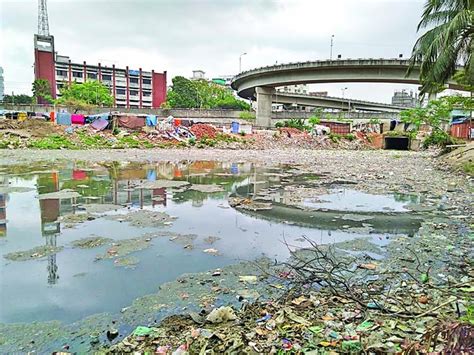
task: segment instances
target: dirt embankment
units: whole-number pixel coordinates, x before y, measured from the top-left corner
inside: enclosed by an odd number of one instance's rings
[[[457,170],[461,170],[473,176],[474,176],[474,142],[472,142],[463,147],[461,147],[453,151],[442,157],[442,160]]]

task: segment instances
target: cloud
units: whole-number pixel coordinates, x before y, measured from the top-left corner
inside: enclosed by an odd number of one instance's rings
[[[276,1],[224,0],[49,0],[48,5],[50,31],[55,37],[56,50],[61,54],[70,56],[73,61],[80,62],[111,64],[160,71],[167,70],[170,78],[176,75],[190,76],[193,69],[203,69],[209,77],[235,74],[238,70],[239,55],[244,52],[248,53],[241,61],[244,69],[285,62],[329,58],[330,38],[334,33],[334,55],[340,54],[344,57],[396,57],[400,52],[408,57],[416,37],[416,27],[423,5],[423,0],[335,0],[331,1],[309,0]],[[14,88],[23,92],[29,91],[33,77],[32,63],[33,57],[33,36],[37,27],[37,0],[0,0],[0,38],[3,38],[1,64],[4,68],[7,92]],[[389,101],[391,94],[385,90],[383,94],[377,93],[369,86],[358,84],[353,95],[367,95],[367,99]],[[340,91],[329,86],[331,95],[339,95]]]

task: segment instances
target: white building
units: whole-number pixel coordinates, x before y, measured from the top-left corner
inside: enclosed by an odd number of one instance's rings
[[[307,84],[299,84],[297,85],[291,85],[280,87],[279,86],[276,90],[279,92],[288,93],[305,95],[309,94],[309,88]]]
[[[205,76],[205,72],[202,70],[193,70],[193,74],[191,80],[199,80],[206,79]]]

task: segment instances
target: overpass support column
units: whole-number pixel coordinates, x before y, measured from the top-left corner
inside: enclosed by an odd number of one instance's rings
[[[269,128],[271,127],[272,101],[272,96],[276,90],[270,87],[256,87],[257,101],[256,125]]]

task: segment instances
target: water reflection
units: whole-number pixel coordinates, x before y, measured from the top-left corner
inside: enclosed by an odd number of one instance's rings
[[[22,262],[0,259],[0,322],[10,322],[59,319],[69,321],[98,312],[115,312],[128,305],[134,298],[156,291],[157,286],[187,272],[199,272],[226,265],[242,259],[249,260],[263,255],[278,259],[286,258],[289,253],[282,240],[302,246],[301,236],[305,235],[322,244],[354,239],[363,235],[383,245],[386,235],[414,230],[415,225],[390,224],[394,221],[372,222],[375,228],[371,232],[342,230],[340,225],[351,225],[352,221],[342,220],[331,214],[317,216],[314,212],[295,209],[289,195],[281,195],[282,187],[298,186],[317,181],[317,177],[301,174],[295,177],[291,167],[258,167],[250,163],[203,161],[181,161],[150,164],[126,163],[102,163],[98,164],[64,163],[55,165],[17,166],[1,169],[0,219],[0,247],[3,255],[42,246],[65,248],[61,252],[42,259]],[[141,228],[103,218],[91,219],[71,229],[60,219],[72,215],[86,215],[91,204],[121,206],[117,213],[141,210],[161,211],[177,217],[175,224],[162,229],[174,235],[195,235],[193,244],[188,249],[166,237],[153,239],[150,248],[134,253],[141,260],[135,268],[125,269],[116,267],[111,259],[97,261],[96,256],[107,252],[108,246],[85,250],[71,248],[71,241],[94,235],[110,238],[115,243],[125,239],[136,238],[150,232],[156,232],[157,228]],[[229,195],[259,200],[270,199],[275,207],[269,211],[245,212],[228,207],[227,199]],[[144,183],[163,180],[187,181],[191,184],[219,186],[216,192],[209,193],[186,188],[139,188]],[[42,195],[60,192],[68,189],[77,191],[80,196],[64,198],[37,198]],[[211,246],[219,250],[219,256],[207,255],[202,250],[212,247],[204,241],[210,237],[217,237]]]

